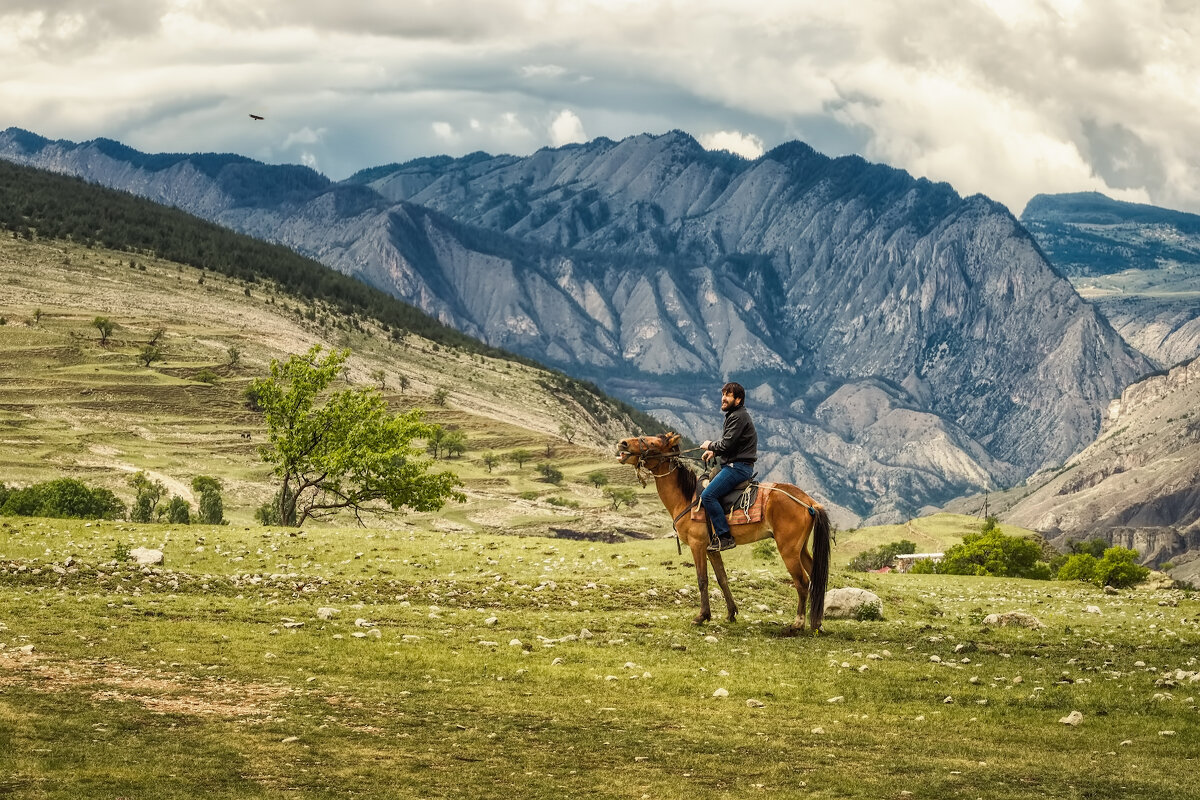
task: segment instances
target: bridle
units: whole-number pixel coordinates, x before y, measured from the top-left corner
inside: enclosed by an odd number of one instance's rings
[[[635,439],[641,447],[640,452],[634,452],[626,449],[618,452],[622,459],[623,463],[631,463],[642,486],[646,486],[650,477],[656,479],[668,476],[680,467],[681,454],[676,443],[664,451],[660,445],[652,442],[647,439],[662,441],[665,437],[650,437],[640,436]],[[653,468],[643,463],[648,458],[656,459],[659,466],[665,461],[666,469],[661,472],[655,472]]]

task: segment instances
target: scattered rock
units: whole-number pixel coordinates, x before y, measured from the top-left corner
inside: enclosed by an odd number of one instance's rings
[[[704,641],[710,643],[718,643],[719,640],[715,636],[711,635],[704,636]]]
[[[1059,719],[1060,723],[1072,726],[1078,726],[1083,719],[1082,713],[1074,710],[1064,717]]]
[[[340,613],[340,609],[329,607],[321,607],[317,609],[316,614],[317,618],[326,621],[332,620],[336,615]]]
[[[840,619],[855,619],[861,608],[865,606],[874,606],[878,608],[881,616],[883,607],[881,599],[874,593],[864,589],[849,587],[844,587],[828,591],[825,596],[825,618]]]
[[[765,703],[753,698],[751,698],[746,700],[746,705],[751,708],[765,708]]]
[[[1106,585],[1103,588],[1104,593],[1108,595],[1117,595],[1121,592],[1112,586]]]
[[[164,553],[160,550],[140,547],[129,550],[129,555],[135,562],[138,566],[150,566],[162,564],[164,560]]]
[[[484,619],[484,624],[489,627],[497,626],[499,620],[496,616],[492,616]]]
[[[289,743],[293,743],[299,741],[299,736],[289,736],[280,741],[285,744]]]
[[[712,696],[716,698],[725,698],[729,696],[728,690],[724,688],[719,688],[714,691]]]
[[[1085,613],[1096,614],[1100,614],[1102,613],[1101,609],[1097,606],[1093,605],[1088,605],[1085,610]]]
[[[1039,619],[1033,615],[1023,612],[1004,612],[989,614],[983,620],[984,625],[1004,627],[1009,626],[1019,626],[1034,629],[1044,627]]]
[[[811,731],[812,734],[817,735],[823,735],[825,732],[823,728],[819,727],[814,727]]]
[[[844,701],[844,696],[835,696],[827,700],[827,703],[833,704],[836,703],[840,703]]]

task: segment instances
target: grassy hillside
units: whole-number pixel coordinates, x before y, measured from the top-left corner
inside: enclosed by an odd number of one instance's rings
[[[559,375],[529,365],[443,345],[409,333],[396,339],[368,318],[343,315],[322,302],[305,303],[288,294],[164,260],[69,244],[0,237],[0,384],[0,481],[22,485],[67,475],[105,486],[129,501],[128,475],[143,468],[189,500],[191,478],[202,473],[225,481],[227,517],[244,524],[275,489],[255,447],[265,439],[259,416],[246,408],[241,394],[253,377],[264,375],[270,359],[304,351],[315,343],[352,349],[349,383],[381,386],[393,408],[423,407],[431,421],[465,430],[470,448],[464,456],[444,462],[464,479],[470,501],[450,509],[441,522],[481,531],[499,524],[546,534],[552,527],[590,532],[624,529],[644,535],[664,532],[652,491],[632,514],[609,519],[606,499],[584,479],[589,472],[602,469],[614,484],[634,486],[634,475],[611,459],[612,442],[639,427],[617,405],[585,392]],[[519,447],[536,454],[522,469],[507,460],[489,474],[479,458],[487,450],[506,455]],[[138,362],[138,352],[159,331],[165,359],[148,367]],[[562,488],[536,480],[535,465],[548,460],[567,475]],[[105,315],[118,327],[104,346],[92,321]],[[446,406],[435,406],[432,397],[439,388],[450,391]],[[561,436],[564,424],[573,430],[573,445]],[[568,504],[557,507],[545,501],[551,496]]]
[[[978,531],[985,522],[980,518],[963,514],[940,513],[932,516],[914,519],[904,524],[875,526],[839,533],[834,556],[835,563],[843,566],[864,551],[901,540],[908,540],[914,542],[919,553],[944,552],[954,545],[960,543],[964,535]],[[1029,530],[1011,525],[1002,524],[998,527],[1005,535],[1026,536],[1033,534]]]

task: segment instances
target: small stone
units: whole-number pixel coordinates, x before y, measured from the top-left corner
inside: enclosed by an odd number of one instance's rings
[[[711,635],[704,636],[704,641],[710,643],[718,643],[719,640],[715,636]]]
[[[1158,732],[1159,735],[1164,737],[1169,736],[1175,736],[1177,731],[1171,730],[1163,730]]]
[[[954,702],[952,696],[947,696],[941,701],[945,704],[953,704]]]
[[[357,631],[352,633],[352,637],[361,639],[367,637],[367,633],[361,631]]]
[[[725,698],[729,696],[728,690],[724,688],[719,688],[714,691],[712,696],[716,698]]]
[[[1078,726],[1083,719],[1082,713],[1074,710],[1064,717],[1059,719],[1060,723],[1072,726]]]
[[[336,615],[340,613],[340,610],[332,607],[322,607],[317,609],[316,615],[319,619],[327,621],[333,619]]]
[[[1132,745],[1132,740],[1125,740],[1120,743],[1121,744],[1119,745],[1123,747]]]
[[[556,657],[556,658],[552,660],[551,665],[556,666],[560,665],[564,663],[564,659],[560,657]]]
[[[1098,606],[1092,605],[1088,605],[1085,610],[1086,613],[1095,614],[1102,614],[1101,610]]]
[[[35,647],[32,643],[28,645],[24,645],[17,649],[19,653],[27,655],[31,654],[35,651]]]
[[[981,680],[979,676],[973,676],[969,679],[969,683],[974,684],[978,684],[982,681]]]
[[[823,735],[825,732],[822,727],[815,727],[811,729],[811,733],[815,735]]]
[[[930,656],[929,661],[935,663],[941,663],[941,659],[938,655],[934,655]]]
[[[298,736],[292,736],[284,738],[281,742],[286,744],[295,742],[300,740]]]
[[[484,624],[489,627],[497,625],[499,621],[497,617],[493,616],[484,619]]]
[[[589,639],[593,638],[594,634],[584,627],[579,634],[579,639]]]
[[[509,646],[514,646],[519,647],[523,645],[520,639],[514,638],[509,641]]]
[[[488,641],[482,640],[477,643],[481,646],[490,647],[495,647],[499,646],[499,643],[494,641]]]
[[[757,699],[751,698],[746,700],[746,705],[751,708],[764,708],[765,704]]]
[[[827,703],[831,704],[840,703],[844,701],[844,696],[835,696],[827,700]]]

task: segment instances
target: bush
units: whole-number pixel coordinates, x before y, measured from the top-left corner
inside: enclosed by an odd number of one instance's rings
[[[535,469],[539,474],[543,475],[543,479],[547,482],[555,485],[560,484],[563,480],[564,476],[562,472],[549,463],[542,463]]]
[[[994,528],[987,531],[964,536],[963,542],[950,548],[937,568],[937,573],[950,574],[1007,577],[1027,577],[1050,576],[1049,566],[1039,559],[1043,553],[1038,543],[1026,538],[1005,535],[998,529]]]
[[[49,517],[54,518],[109,519],[124,518],[126,511],[125,505],[109,490],[102,488],[90,488],[78,480],[65,478],[33,485],[25,489],[7,489],[3,505],[0,509],[0,515]]]
[[[1097,558],[1087,552],[1078,552],[1069,557],[1059,570],[1057,574],[1057,581],[1079,581],[1090,582],[1094,581]]]
[[[856,620],[861,622],[870,621],[879,621],[883,620],[882,605],[880,601],[872,601],[863,603],[856,608],[854,612],[854,616]]]
[[[196,381],[210,385],[215,385],[219,380],[219,376],[212,370],[206,367],[201,369],[193,376]]]
[[[1071,554],[1088,554],[1098,560],[1102,558],[1105,552],[1110,546],[1108,542],[1102,538],[1096,537],[1086,542],[1070,541],[1067,546]]]
[[[572,499],[556,496],[547,497],[547,502],[557,507],[580,508],[580,503]]]
[[[167,522],[174,524],[190,524],[190,503],[180,496],[176,495],[171,498],[166,510]]]
[[[1149,569],[1137,563],[1138,554],[1135,550],[1118,547],[1106,549],[1103,556],[1096,565],[1094,577],[1094,582],[1101,586],[1112,586],[1116,588],[1124,588],[1144,581],[1149,574]]]
[[[848,568],[854,570],[863,572],[880,569],[891,564],[897,555],[916,553],[916,544],[908,540],[901,540],[864,551],[849,562]]]
[[[192,482],[192,489],[199,494],[197,522],[201,524],[219,525],[225,522],[223,515],[223,502],[221,494],[222,484],[218,479],[206,476],[196,476]]]
[[[935,574],[937,571],[937,566],[932,559],[922,559],[915,562],[909,570],[909,574]]]

